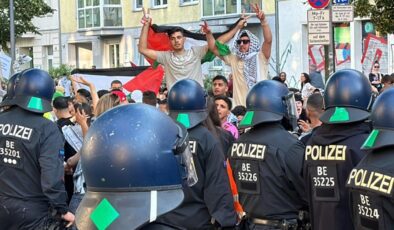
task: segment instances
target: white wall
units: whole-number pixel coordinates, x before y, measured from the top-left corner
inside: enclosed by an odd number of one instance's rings
[[[306,68],[308,65],[308,48],[304,40],[307,36],[304,33],[308,31],[304,28],[307,21],[307,11],[309,8],[309,4],[303,4],[302,1],[296,0],[282,1],[279,2],[279,56],[284,58],[281,61],[281,66],[283,66],[283,71],[287,73],[287,80],[289,87],[294,87],[299,88],[298,84],[300,73],[310,71]],[[273,50],[271,58],[275,59],[275,44],[273,44],[272,49]],[[271,28],[272,32],[275,33],[275,28]]]

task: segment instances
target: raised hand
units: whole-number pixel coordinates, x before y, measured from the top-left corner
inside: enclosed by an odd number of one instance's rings
[[[237,27],[241,29],[242,28],[247,26],[247,20],[252,16],[245,16],[245,9],[243,9],[240,19],[237,25]]]
[[[255,4],[251,4],[251,6],[256,14],[256,17],[261,21],[259,22],[264,22],[266,18],[265,19],[265,15],[264,13],[259,7],[257,3]]]
[[[144,26],[146,23],[150,24],[152,20],[152,18],[150,16],[150,9],[148,8],[149,9],[145,9],[143,6],[143,16],[141,20],[141,22]]]
[[[72,81],[83,84],[84,85],[89,86],[91,83],[85,79],[81,76],[75,75],[77,76],[73,76],[71,77],[71,81]]]
[[[204,34],[208,34],[211,33],[211,28],[210,30],[209,26],[205,20],[203,23],[203,24],[200,25],[202,33]]]

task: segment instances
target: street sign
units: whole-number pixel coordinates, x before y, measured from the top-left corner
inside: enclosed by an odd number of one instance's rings
[[[328,10],[308,10],[307,18],[308,22],[315,22],[326,21],[330,21],[330,11]]]
[[[329,33],[330,31],[330,23],[328,22],[309,22],[308,25],[308,29],[309,33]]]
[[[349,4],[349,0],[335,0],[334,3],[337,4]]]
[[[329,33],[326,33],[322,34],[309,34],[308,37],[308,44],[311,45],[330,45],[330,35]]]
[[[12,59],[4,53],[0,51],[0,76],[2,76],[4,78],[9,79],[11,71],[11,67]]]
[[[308,44],[313,45],[329,45],[331,42],[331,35],[330,37],[331,32],[330,11],[331,10],[308,10],[307,18],[308,22]]]
[[[336,6],[332,6],[332,22],[352,22],[354,17],[354,9],[352,5],[334,5]]]
[[[323,9],[329,5],[330,1],[331,0],[308,0],[309,3],[311,7],[315,8],[316,9]]]

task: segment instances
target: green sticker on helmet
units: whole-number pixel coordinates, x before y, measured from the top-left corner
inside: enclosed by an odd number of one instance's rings
[[[42,99],[40,98],[35,97],[31,97],[29,102],[27,106],[27,108],[34,109],[39,111],[43,111]]]
[[[379,130],[374,129],[368,137],[364,143],[362,147],[363,148],[372,148],[375,144],[377,137],[379,133]]]
[[[119,216],[119,214],[116,210],[106,198],[104,198],[94,210],[91,214],[90,218],[99,230],[104,230],[108,228]]]
[[[247,111],[243,119],[241,120],[240,125],[242,126],[251,125],[253,120],[254,115],[254,111]]]
[[[176,120],[180,123],[184,125],[186,128],[190,128],[190,122],[189,115],[184,113],[179,113]]]
[[[332,116],[330,117],[329,122],[336,122],[349,121],[350,119],[349,114],[346,108],[339,107],[335,107],[335,110]]]

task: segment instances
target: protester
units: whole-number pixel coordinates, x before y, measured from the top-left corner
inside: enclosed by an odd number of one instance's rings
[[[263,11],[259,8],[258,4],[251,5],[255,13],[261,24],[264,41],[260,46],[258,37],[256,36],[248,30],[243,29],[247,22],[248,17],[241,16],[241,19],[235,28],[218,38],[216,42],[207,24],[202,27],[204,33],[206,33],[209,48],[214,54],[222,59],[226,64],[230,66],[233,77],[233,97],[235,106],[238,105],[245,105],[246,100],[246,96],[250,88],[258,81],[268,79],[268,66],[271,53],[272,37],[268,22]],[[232,47],[232,53],[228,47],[226,52],[219,53],[219,47],[223,47],[223,44],[227,42],[234,37],[235,37]]]
[[[324,84],[323,77],[315,64],[311,64],[310,67],[310,82],[313,87],[320,89],[324,89],[325,85]]]
[[[149,28],[152,20],[151,15],[149,15],[150,10],[145,11],[143,7],[143,16],[142,21],[143,25],[141,31],[139,42],[138,51],[147,58],[156,61],[164,66],[166,86],[170,89],[177,80],[188,78],[195,80],[203,87],[203,77],[201,65],[201,59],[204,57],[208,50],[208,46],[194,46],[189,49],[185,49],[185,44],[186,38],[183,30],[181,27],[177,27],[168,32],[170,40],[172,51],[158,51],[148,48],[147,40]]]
[[[212,80],[212,90],[213,96],[215,96],[222,95],[227,96],[228,88],[228,82],[226,78],[224,76],[220,75],[216,75]]]
[[[231,101],[227,96],[221,95],[217,95],[219,96],[215,96],[214,100],[215,102],[222,128],[228,131],[233,135],[236,140],[239,136],[238,130],[236,126],[228,121],[228,118],[231,113],[231,109],[232,105]]]
[[[311,84],[311,80],[309,75],[306,73],[301,73],[301,78],[300,76],[301,84],[301,92],[302,98],[305,102],[308,98],[313,92],[316,88]]]
[[[383,76],[381,72],[380,74],[380,65],[378,61],[375,61],[371,72],[369,75],[369,80],[374,87],[379,91],[380,91],[382,87],[381,83],[382,77]]]

